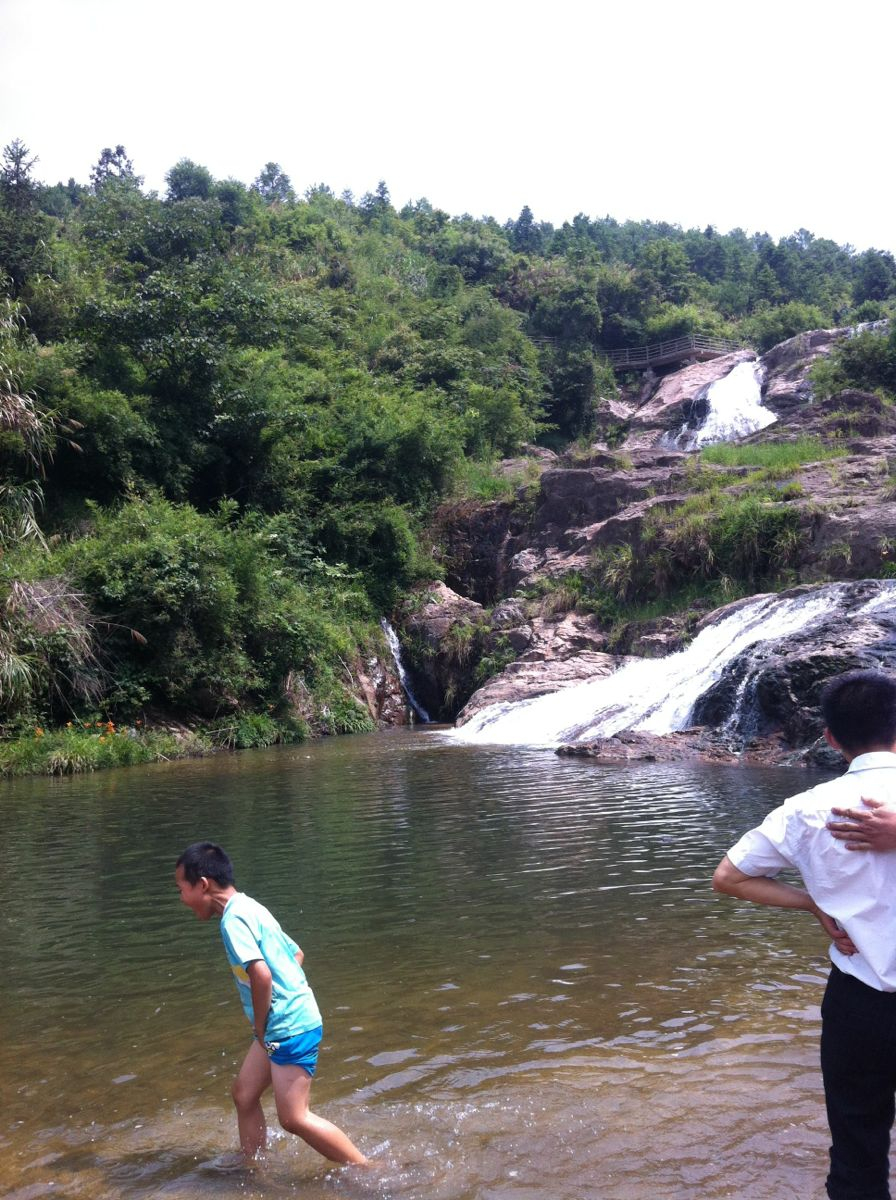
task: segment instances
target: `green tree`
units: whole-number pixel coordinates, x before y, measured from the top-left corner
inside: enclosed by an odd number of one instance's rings
[[[861,254],[855,265],[855,281],[853,291],[853,302],[857,305],[869,300],[882,301],[896,293],[896,263],[892,254],[871,249]]]
[[[262,200],[266,205],[287,204],[295,201],[295,195],[289,176],[285,174],[279,164],[274,162],[268,162],[262,169],[252,185],[252,189]]]
[[[208,169],[195,163],[191,159],[183,158],[169,170],[165,176],[167,187],[167,200],[175,202],[193,198],[204,200],[209,199],[215,191],[215,180]]]
[[[143,179],[136,174],[133,163],[122,144],[118,144],[114,149],[107,147],[103,148],[97,161],[91,169],[90,177],[93,190],[98,193],[109,183],[125,185],[138,188],[142,185]]]
[[[48,258],[45,241],[49,236],[49,222],[37,205],[39,190],[32,173],[37,160],[20,139],[15,139],[4,148],[0,168],[0,282],[6,282],[13,299],[20,295],[27,281],[39,271],[46,269]]]

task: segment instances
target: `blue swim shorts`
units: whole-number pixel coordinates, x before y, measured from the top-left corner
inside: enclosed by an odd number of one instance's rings
[[[308,1074],[314,1076],[322,1034],[322,1025],[314,1029],[303,1032],[278,1042],[265,1042],[264,1047],[272,1063],[279,1065],[296,1065],[302,1067]]]

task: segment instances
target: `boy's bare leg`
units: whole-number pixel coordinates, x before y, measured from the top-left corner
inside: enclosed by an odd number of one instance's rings
[[[266,1145],[266,1123],[260,1100],[263,1093],[271,1083],[271,1065],[267,1054],[257,1041],[253,1041],[232,1087],[232,1097],[236,1107],[241,1149],[247,1158],[251,1158]]]
[[[281,1125],[284,1129],[299,1136],[311,1147],[329,1160],[348,1164],[365,1165],[369,1162],[340,1128],[331,1122],[314,1114],[308,1109],[312,1077],[300,1066],[270,1064],[271,1075],[278,1117]]]

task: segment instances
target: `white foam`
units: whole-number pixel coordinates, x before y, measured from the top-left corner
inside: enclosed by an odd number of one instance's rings
[[[528,701],[495,704],[480,711],[467,723],[449,734],[461,742],[526,745],[548,747],[611,736],[627,729],[663,734],[686,728],[696,700],[720,677],[726,665],[753,643],[782,639],[816,624],[835,611],[849,584],[831,584],[810,593],[787,597],[761,597],[744,605],[702,631],[686,649],[661,660],[644,659],[628,663],[609,676],[604,676]],[[863,610],[896,601],[896,581],[880,581],[880,600],[867,601]]]

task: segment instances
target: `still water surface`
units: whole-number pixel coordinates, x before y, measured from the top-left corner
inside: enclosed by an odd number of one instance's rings
[[[6,981],[0,993],[0,1195],[14,1198],[285,1197],[399,1200],[709,1200],[750,1195],[751,1200],[803,1200],[823,1193],[827,1139],[817,1067],[818,1010],[827,960],[821,931],[808,916],[755,909],[712,895],[708,876],[728,845],[783,797],[822,778],[798,771],[666,766],[604,767],[517,748],[457,746],[426,730],[356,738],[71,779],[27,781],[0,786],[0,946]],[[375,1174],[333,1169],[294,1138],[278,1136],[254,1171],[227,1176],[208,1164],[236,1144],[228,1086],[249,1041],[215,923],[198,923],[176,897],[172,863],[185,844],[202,836],[221,841],[237,863],[237,885],[268,905],[306,950],[306,968],[325,1016],[325,1035],[313,1106],[336,1121],[382,1166]]]

